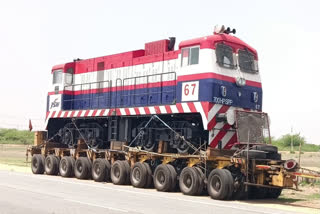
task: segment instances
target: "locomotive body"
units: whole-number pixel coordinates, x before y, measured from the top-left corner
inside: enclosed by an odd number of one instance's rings
[[[190,148],[187,143],[176,135],[180,135],[195,146],[205,145],[227,149],[234,148],[239,142],[238,138],[234,129],[236,125],[233,120],[235,110],[262,111],[262,92],[260,76],[257,63],[258,59],[256,50],[228,32],[220,32],[209,36],[183,41],[179,45],[178,50],[174,50],[175,38],[146,43],[144,50],[139,50],[84,60],[79,60],[52,67],[53,84],[47,99],[47,114],[46,118],[48,134],[48,138],[53,138],[58,142],[72,147],[76,145],[77,140],[84,139],[91,147],[108,147],[111,141],[124,141],[135,146],[140,146],[149,151],[154,151],[159,141],[169,142],[170,148],[180,153],[188,153]],[[150,121],[150,115],[157,115],[161,120]]]

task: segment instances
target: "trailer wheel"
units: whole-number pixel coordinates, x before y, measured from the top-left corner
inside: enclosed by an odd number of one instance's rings
[[[221,169],[215,169],[213,170],[212,170],[210,174],[209,174],[207,186],[208,192],[211,197],[211,198],[221,200],[225,199],[228,193],[228,183],[226,180],[226,173]]]
[[[199,178],[199,187],[197,192],[196,195],[201,195],[203,193],[204,185],[205,176],[201,169],[198,167],[193,167],[197,170],[197,174]]]
[[[262,151],[273,153],[277,153],[278,152],[278,148],[276,146],[268,145],[254,145],[252,148],[252,149]]]
[[[74,171],[73,168],[73,163],[71,157],[66,156],[64,157],[60,160],[59,167],[59,172],[62,177],[70,177],[72,176]]]
[[[170,190],[172,182],[171,172],[166,164],[161,164],[157,166],[154,173],[154,185],[157,190],[160,191],[166,192]]]
[[[81,179],[88,179],[90,177],[91,167],[90,167],[91,165],[89,161],[91,161],[86,157],[79,157],[76,161],[75,163],[74,172],[76,178]]]
[[[169,190],[170,191],[176,191],[177,189],[177,174],[176,170],[171,164],[167,164],[168,169],[169,168],[171,176],[171,186]]]
[[[53,155],[48,155],[45,160],[45,170],[46,174],[51,175],[57,175],[59,171],[59,163],[57,158]]]
[[[230,171],[226,169],[223,169],[224,173],[225,171],[226,176],[226,180],[228,184],[228,191],[227,195],[225,199],[230,200],[232,198],[234,190],[234,180],[232,175]]]
[[[248,154],[249,159],[255,158],[258,159],[266,159],[266,156],[267,152],[256,150],[252,150],[246,151],[248,150],[242,150],[240,154],[241,156],[246,158],[247,156],[247,152]]]
[[[125,180],[125,184],[129,185],[131,184],[130,179],[131,168],[129,162],[127,160],[123,160],[122,162],[125,167],[126,171]]]
[[[153,182],[152,171],[150,165],[146,162],[141,163],[143,164],[147,171],[147,179],[146,183],[145,188],[150,188],[152,186]]]
[[[32,158],[31,165],[31,167],[33,174],[43,174],[44,172],[44,163],[43,156],[40,154],[34,154]]]
[[[92,169],[92,176],[93,180],[97,182],[101,182],[106,180],[106,173],[107,169],[106,164],[104,160],[100,158],[98,158],[93,162]]]
[[[131,168],[130,179],[131,183],[134,187],[141,188],[145,186],[147,181],[148,175],[148,173],[146,167],[142,164],[144,163],[136,162],[133,166],[132,170]]]
[[[276,199],[281,195],[282,189],[280,188],[269,188],[268,190],[267,188],[266,198]]]
[[[111,166],[110,162],[106,159],[100,159],[105,163],[106,169],[105,180],[106,182],[110,182],[111,180],[110,174],[111,172]]]
[[[121,185],[125,184],[127,175],[127,170],[123,162],[119,160],[113,163],[111,169],[111,179],[113,183],[117,185]]]
[[[179,186],[182,193],[186,195],[196,195],[199,190],[199,179],[198,172],[195,168],[191,167],[185,167],[182,171],[179,178]]]

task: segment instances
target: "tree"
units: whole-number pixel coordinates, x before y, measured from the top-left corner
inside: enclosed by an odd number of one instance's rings
[[[295,134],[291,135],[292,134],[287,134],[285,135],[284,135],[280,138],[278,140],[279,144],[283,145],[285,147],[290,147],[291,145],[291,140],[292,138],[293,146],[299,146],[301,142],[301,145],[304,145],[306,142],[305,138],[299,134]]]

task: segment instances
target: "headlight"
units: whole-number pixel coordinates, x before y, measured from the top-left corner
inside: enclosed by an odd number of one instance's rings
[[[236,77],[235,80],[236,80],[236,84],[238,87],[242,87],[246,85],[246,80],[242,77]]]

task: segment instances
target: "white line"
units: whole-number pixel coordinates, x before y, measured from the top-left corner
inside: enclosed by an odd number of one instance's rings
[[[127,210],[115,208],[101,205],[90,203],[88,203],[80,201],[69,199],[63,199],[66,201],[77,203],[86,205],[96,207],[103,208],[107,209],[121,212],[125,212],[128,213],[129,211]]]

